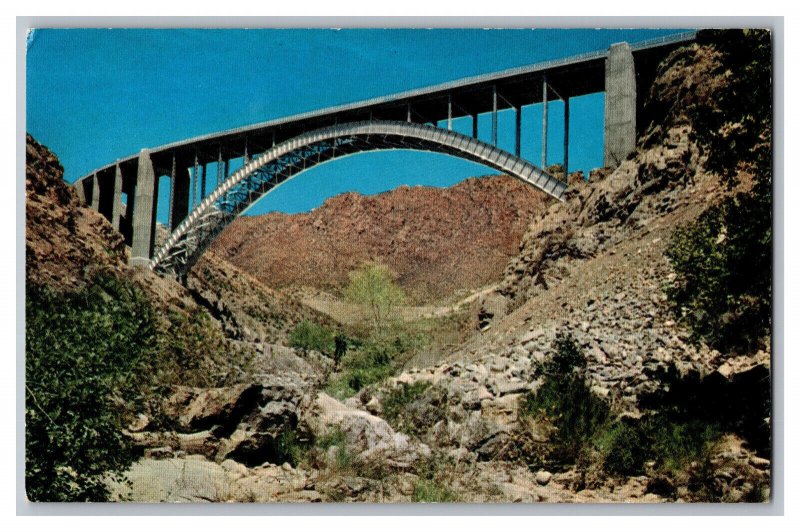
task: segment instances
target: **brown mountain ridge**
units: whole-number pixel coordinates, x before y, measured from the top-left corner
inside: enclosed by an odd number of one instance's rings
[[[540,191],[511,177],[499,175],[467,179],[449,188],[403,186],[389,192],[366,196],[351,191],[329,199],[320,207],[308,213],[290,215],[281,213],[239,218],[225,230],[212,246],[213,250],[237,266],[249,272],[265,284],[278,288],[300,286],[337,290],[347,282],[349,273],[367,261],[382,261],[393,270],[401,286],[417,301],[428,301],[442,298],[461,290],[471,290],[500,280],[509,258],[517,252],[520,240],[532,216],[542,211],[550,200]]]

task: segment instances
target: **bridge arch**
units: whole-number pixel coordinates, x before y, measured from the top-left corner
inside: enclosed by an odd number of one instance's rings
[[[521,180],[562,201],[566,185],[529,162],[492,145],[456,132],[417,123],[374,120],[341,124],[304,133],[273,147],[258,157],[246,163],[223,182],[184,219],[156,252],[149,264],[150,270],[178,276],[185,275],[222,230],[249,207],[283,182],[310,168],[331,160],[356,153],[393,149],[406,149],[447,154],[487,166]]]

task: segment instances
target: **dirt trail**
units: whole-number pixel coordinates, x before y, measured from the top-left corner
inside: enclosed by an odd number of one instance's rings
[[[368,319],[368,310],[362,305],[346,301],[328,292],[310,289],[302,289],[299,298],[303,305],[329,316],[337,322],[347,325],[354,325]],[[459,312],[463,308],[484,295],[496,290],[497,285],[492,285],[473,292],[452,304],[444,305],[423,305],[419,306],[407,305],[398,306],[394,310],[394,317],[406,322],[429,318],[439,318]]]

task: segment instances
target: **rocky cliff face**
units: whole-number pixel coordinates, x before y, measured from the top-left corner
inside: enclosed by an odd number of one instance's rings
[[[74,190],[63,179],[63,169],[56,156],[47,148],[28,135],[26,165],[26,282],[36,284],[44,284],[56,290],[76,290],[86,285],[96,274],[105,273],[134,279],[139,285],[164,312],[176,311],[183,312],[199,306],[208,310],[229,338],[236,340],[266,342],[284,342],[287,332],[302,319],[313,319],[324,322],[325,318],[260,283],[256,279],[210,253],[205,255],[189,275],[186,286],[146,271],[132,269],[127,266],[128,254],[122,235],[115,231],[102,215],[82,204]]]
[[[398,282],[419,299],[428,300],[447,296],[460,289],[473,289],[499,280],[504,266],[515,251],[530,217],[543,209],[550,200],[530,186],[506,176],[491,176],[469,179],[448,189],[425,187],[404,187],[374,196],[347,193],[330,199],[313,212],[294,215],[275,213],[262,216],[238,218],[215,242],[212,249],[237,266],[251,273],[263,283],[272,287],[305,286],[335,290],[347,283],[349,273],[368,260],[379,260],[390,266],[398,276]]]
[[[519,253],[508,263],[503,281],[483,306],[500,307],[497,300],[504,301],[508,311],[498,314],[486,332],[452,356],[452,360],[469,359],[482,353],[514,353],[518,356],[537,356],[550,345],[558,331],[571,331],[588,354],[591,376],[598,392],[615,400],[622,410],[637,411],[637,398],[659,386],[649,377],[675,366],[683,373],[695,371],[705,375],[718,369],[728,355],[689,342],[689,332],[676,325],[662,288],[675,277],[664,253],[673,229],[689,222],[730,192],[715,175],[706,170],[689,111],[704,108],[718,109],[717,95],[729,77],[713,46],[694,44],[675,51],[662,63],[644,108],[651,125],[639,141],[636,153],[612,172],[596,172],[588,182],[574,181],[564,204],[554,204],[534,217],[520,244]],[[740,189],[749,187],[750,177],[742,172]]]
[[[29,282],[45,284],[62,289],[75,289],[83,286],[89,276],[100,271],[119,273],[124,270],[127,259],[125,246],[122,236],[113,230],[102,215],[90,209],[81,208],[77,194],[63,179],[63,168],[55,155],[29,135],[26,139],[26,276]]]

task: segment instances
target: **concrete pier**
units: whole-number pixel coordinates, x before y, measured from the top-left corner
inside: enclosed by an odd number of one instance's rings
[[[112,226],[116,231],[120,231],[120,219],[122,215],[122,183],[123,179],[121,169],[119,164],[116,164],[115,170],[114,181],[113,196],[111,210],[111,220]]]
[[[629,155],[635,150],[636,136],[636,79],[633,54],[628,43],[618,43],[610,47],[605,68],[605,111],[604,134],[604,166],[615,168]]]
[[[157,197],[157,181],[153,164],[148,150],[143,150],[139,153],[132,226],[133,231],[132,238],[131,265],[145,267],[147,266],[153,254],[153,249],[156,217]]]
[[[563,97],[564,109],[564,141],[563,154],[564,163],[565,180],[569,173],[569,101],[569,97]]]
[[[98,211],[100,210],[100,188],[97,173],[92,174],[91,197],[91,203],[90,205],[93,210]]]
[[[493,97],[492,120],[492,145],[497,146],[498,132],[498,98],[496,86],[493,86]]]
[[[548,92],[547,77],[542,77],[542,103],[543,107],[542,114],[542,143],[541,168],[546,170],[547,164],[547,148],[548,116]]]

